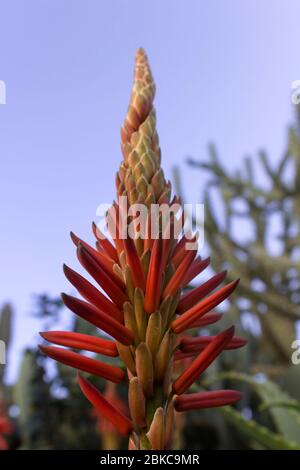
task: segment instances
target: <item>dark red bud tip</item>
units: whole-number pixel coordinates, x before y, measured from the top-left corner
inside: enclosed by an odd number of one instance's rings
[[[79,237],[78,237],[71,231],[70,230],[70,235],[71,239],[76,247],[77,245],[78,247],[78,245],[80,241]]]
[[[239,401],[244,396],[241,392],[233,390],[220,390],[218,391],[202,392],[190,394],[185,394],[180,396],[176,396],[174,400],[174,404],[176,411],[182,412],[191,410],[209,408],[225,406],[233,404]]]

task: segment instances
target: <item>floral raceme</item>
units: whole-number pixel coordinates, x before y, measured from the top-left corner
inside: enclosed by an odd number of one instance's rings
[[[120,433],[129,436],[129,449],[167,449],[171,446],[175,412],[227,405],[238,401],[241,397],[239,392],[231,390],[209,391],[190,393],[189,388],[223,350],[239,348],[245,344],[244,339],[234,336],[233,326],[216,336],[195,336],[195,329],[214,323],[222,316],[212,310],[233,292],[238,281],[232,282],[216,290],[225,278],[226,272],[217,274],[200,286],[186,292],[184,288],[209,265],[209,260],[197,256],[196,238],[177,230],[178,222],[182,217],[179,199],[171,196],[171,184],[165,178],[161,165],[161,155],[156,128],[156,117],[153,105],[155,86],[145,53],[140,48],[136,55],[134,82],[127,114],[121,132],[121,145],[123,159],[116,177],[117,197],[106,216],[107,226],[111,235],[107,238],[94,223],[95,248],[71,233],[71,237],[76,247],[78,260],[96,283],[92,283],[65,265],[64,274],[81,295],[82,299],[63,294],[63,302],[74,313],[106,333],[111,339],[70,332],[55,331],[42,333],[43,338],[59,346],[41,346],[42,351],[51,358],[89,374],[116,383],[127,382],[129,411],[126,415],[106,399],[88,379],[79,374],[79,384],[84,394],[96,409],[113,424]],[[155,225],[152,206],[174,208],[167,220],[160,215]],[[87,351],[117,359],[116,366],[98,359],[73,350]],[[144,220],[131,210],[136,205],[143,207]],[[176,375],[174,366],[185,360],[184,371]],[[141,236],[141,225],[146,233]]]

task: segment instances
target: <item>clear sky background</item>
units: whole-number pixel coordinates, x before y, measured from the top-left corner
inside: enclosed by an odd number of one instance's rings
[[[299,40],[300,0],[138,0],[0,0],[0,79],[5,81],[7,88],[7,105],[0,105],[0,148],[1,170],[0,199],[1,228],[0,303],[11,301],[15,308],[14,345],[9,358],[11,381],[14,377],[22,348],[27,344],[36,344],[40,323],[29,315],[32,305],[32,294],[44,292],[55,295],[70,288],[62,273],[62,262],[77,268],[74,247],[69,238],[70,229],[88,241],[92,240],[90,228],[98,204],[111,201],[114,196],[114,176],[121,158],[119,147],[119,130],[126,111],[132,80],[134,55],[137,47],[143,46],[148,54],[157,86],[156,106],[164,169],[170,178],[173,164],[180,166],[189,203],[198,201],[205,176],[186,167],[183,160],[187,154],[202,159],[207,156],[207,142],[214,141],[227,168],[235,168],[246,154],[255,155],[260,147],[266,148],[275,163],[281,154],[286,138],[286,127],[292,120],[291,81],[300,79]],[[68,324],[72,315],[65,312],[62,322]]]

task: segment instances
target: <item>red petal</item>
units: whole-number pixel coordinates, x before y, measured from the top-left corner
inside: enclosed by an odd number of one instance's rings
[[[93,304],[98,308],[108,314],[122,322],[124,318],[123,313],[118,307],[99,291],[99,290],[83,277],[67,266],[65,264],[63,267],[65,274],[67,278],[85,299]]]
[[[175,295],[178,290],[183,286],[185,277],[188,269],[192,262],[196,254],[195,250],[186,251],[186,255],[182,262],[168,283],[162,295],[163,300],[164,299],[169,296]]]
[[[215,336],[201,336],[199,337],[184,337],[180,339],[179,346],[180,350],[176,351],[174,356],[174,360],[177,360],[193,356],[201,351],[217,337]],[[247,343],[246,339],[236,336],[234,336],[228,343],[225,348],[227,350],[237,349],[243,347]]]
[[[169,238],[164,238],[162,241],[162,260],[161,267],[162,271],[164,271],[168,263],[169,254],[170,254],[171,243],[171,239]]]
[[[171,254],[171,249],[173,252],[174,248],[174,244],[177,242],[172,238],[174,235],[174,218],[172,217],[169,222],[164,224],[164,232],[162,236],[162,259],[161,268],[163,272],[169,263],[169,259]]]
[[[148,250],[152,250],[155,240],[156,239],[152,237],[151,229],[152,231],[151,218],[151,212],[148,212],[146,224],[147,224],[146,227],[147,233],[144,242],[144,252]]]
[[[99,413],[111,422],[115,426],[119,433],[127,435],[131,432],[132,428],[132,424],[130,420],[107,401],[104,397],[89,381],[85,379],[79,374],[78,379],[80,387],[83,393],[86,397]]]
[[[174,404],[176,411],[186,411],[198,409],[217,407],[229,405],[237,402],[242,398],[243,394],[237,391],[231,390],[220,390],[218,391],[202,392],[190,394],[186,394],[179,396],[175,397]]]
[[[218,322],[223,316],[223,314],[219,313],[208,313],[193,322],[190,326],[190,328],[201,328],[208,325]]]
[[[93,221],[92,226],[92,227],[94,235],[99,243],[99,244],[105,251],[111,259],[115,261],[115,263],[119,263],[118,257],[117,250],[107,238],[101,231]]]
[[[125,293],[114,281],[101,267],[93,258],[83,246],[84,245],[79,244],[77,250],[78,259],[82,265],[87,271],[98,283],[115,303],[118,307],[122,309],[124,302],[128,301],[128,297]]]
[[[227,271],[224,271],[218,274],[217,274],[207,281],[198,287],[188,292],[181,297],[177,310],[178,313],[182,313],[190,308],[196,303],[197,303],[219,285],[224,279],[226,277]]]
[[[195,236],[190,239],[189,239],[184,236],[183,239],[181,239],[179,243],[184,239],[185,240],[184,243],[181,244],[180,248],[175,251],[175,250],[171,261],[175,268],[177,268],[183,260],[185,256],[186,250],[186,243],[195,243],[197,237]],[[177,247],[179,245],[178,243]]]
[[[210,260],[209,256],[207,259],[202,260],[200,256],[198,258],[194,260],[187,271],[186,275],[183,282],[183,286],[188,284],[198,275],[210,264]]]
[[[44,346],[40,345],[39,347],[42,352],[53,359],[60,362],[64,364],[72,367],[109,380],[115,383],[121,382],[125,377],[125,373],[119,368],[88,357],[82,355],[69,350],[57,347],[51,346]]]
[[[107,223],[109,232],[115,243],[118,255],[120,255],[123,250],[123,239],[120,239],[119,228],[119,220],[118,222],[119,214],[119,208],[118,206],[115,202],[112,207],[108,210],[107,217]]]
[[[100,268],[106,272],[107,276],[109,276],[115,284],[119,286],[120,290],[124,288],[124,282],[117,276],[113,270],[114,261],[105,254],[101,253],[82,240],[77,237],[72,231],[71,236],[72,240],[76,246],[82,245],[89,254],[93,259],[96,264],[100,266]]]
[[[118,352],[116,344],[112,341],[84,334],[77,333],[73,332],[55,331],[51,331],[49,332],[41,332],[40,334],[44,339],[48,341],[62,346],[89,351],[109,356],[114,357],[118,356]]]
[[[128,235],[123,241],[127,262],[130,268],[133,281],[136,287],[141,288],[144,292],[145,288],[145,278],[143,268],[138,254],[136,248],[135,244],[132,238]]]
[[[65,305],[77,315],[101,329],[110,335],[123,344],[128,345],[132,344],[133,340],[133,336],[132,332],[118,321],[114,319],[91,304],[66,294],[62,294],[62,298]]]
[[[190,327],[197,319],[201,317],[207,313],[227,298],[234,290],[238,284],[239,280],[230,283],[209,296],[184,313],[178,318],[171,323],[171,328],[176,334],[180,333]]]
[[[200,375],[204,372],[213,361],[225,348],[228,343],[234,335],[234,327],[231,327],[226,330],[215,337],[213,341],[202,351],[192,363],[177,379],[173,384],[173,392],[179,395],[185,392],[189,388],[191,384],[195,382]]]
[[[179,252],[183,249],[182,248],[183,246],[184,248],[187,241],[187,238],[185,234],[179,241],[175,247],[173,251],[173,257],[175,257],[178,253]]]
[[[145,294],[144,305],[146,312],[150,314],[158,309],[160,299],[162,280],[162,271],[161,267],[162,257],[162,239],[156,239],[154,243],[153,248],[151,254],[147,279],[146,284],[146,289]]]

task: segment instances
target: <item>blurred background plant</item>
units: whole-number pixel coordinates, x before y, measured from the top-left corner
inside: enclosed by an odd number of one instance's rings
[[[244,400],[236,406],[188,413],[185,417],[177,415],[177,432],[172,448],[215,449],[300,449],[300,367],[291,363],[292,343],[296,338],[299,319],[300,281],[299,269],[300,257],[300,110],[296,107],[296,121],[289,129],[286,149],[276,168],[272,168],[264,150],[259,153],[260,162],[248,157],[242,170],[226,169],[213,146],[209,147],[209,161],[190,159],[186,162],[196,171],[208,172],[209,178],[202,188],[206,212],[205,221],[205,238],[211,257],[211,267],[216,273],[228,268],[230,280],[241,277],[240,285],[233,297],[222,308],[223,319],[218,327],[212,325],[209,330],[216,334],[225,326],[234,323],[238,325],[237,334],[248,337],[249,345],[238,352],[227,351],[206,373],[202,385],[205,389],[230,387],[239,388],[244,392]],[[74,370],[60,364],[54,369],[34,346],[24,351],[16,383],[10,386],[5,379],[6,365],[0,365],[0,449],[101,449],[125,448],[126,443],[101,416],[96,416],[77,386]],[[45,330],[51,329],[60,317],[62,306],[60,299],[43,294],[36,297],[35,314],[43,320]],[[126,412],[125,386],[106,386],[100,378],[96,385],[119,408]],[[5,342],[8,354],[11,341],[12,309],[10,305],[4,305],[0,317],[0,339]],[[72,330],[96,335],[96,329],[79,318],[75,318]],[[179,169],[174,168],[175,183],[184,203],[184,183],[181,179]],[[204,329],[195,330],[195,335],[206,334]],[[182,361],[178,361],[178,368],[186,366]]]
[[[245,393],[244,403],[240,406],[240,413],[232,408],[210,413],[207,422],[212,423],[211,414],[225,419],[225,427],[216,425],[223,446],[249,448],[260,446],[264,448],[300,448],[300,416],[299,412],[300,386],[300,375],[299,366],[292,364],[291,358],[293,351],[292,346],[299,330],[300,310],[300,249],[300,107],[295,106],[295,123],[289,129],[286,149],[276,168],[271,167],[266,151],[259,151],[259,163],[249,157],[245,159],[244,168],[227,171],[214,146],[209,146],[209,161],[187,158],[187,164],[194,169],[209,172],[209,178],[204,188],[202,200],[205,206],[205,241],[210,249],[212,269],[217,272],[228,268],[228,280],[240,277],[240,284],[230,303],[223,309],[223,322],[230,324],[239,318],[240,333],[247,334],[249,346],[238,352],[240,360],[238,365],[230,352],[219,360],[217,370],[211,370],[206,382],[208,387],[218,381],[229,383],[238,382]],[[184,201],[184,192],[179,170],[175,167],[174,176],[178,192]],[[228,424],[232,431],[228,434]],[[229,370],[240,371],[234,373]]]

